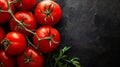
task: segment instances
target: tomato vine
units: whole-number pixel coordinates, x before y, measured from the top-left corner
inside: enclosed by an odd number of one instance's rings
[[[69,67],[73,66],[77,67],[81,67],[80,63],[79,62],[79,58],[75,57],[74,57],[70,59],[66,59],[67,57],[68,56],[64,54],[72,47],[65,47],[62,49],[60,49],[59,53],[51,52],[53,53],[47,54],[47,60],[44,66],[47,67]],[[31,46],[39,52],[40,55],[41,53],[39,49],[39,47],[37,47],[40,45],[40,41],[43,40],[49,40],[53,42],[54,43],[59,43],[53,40],[53,36],[49,36],[44,38],[39,38],[39,37],[35,32],[30,30],[31,29],[26,28],[25,24],[21,23],[24,22],[22,20],[20,21],[17,19],[16,18],[14,15],[14,13],[13,13],[11,8],[10,5],[15,3],[20,0],[13,0],[12,2],[9,0],[7,0],[7,2],[8,10],[2,10],[0,7],[0,13],[6,12],[10,14],[15,22],[17,22],[21,27],[25,29],[25,31],[26,31],[36,36],[36,37],[38,41],[38,46],[37,46],[36,46],[32,43],[28,37],[29,36],[25,36],[28,43],[28,45],[30,45]],[[54,7],[53,8],[52,3],[49,7],[49,10],[44,13],[48,16],[49,14],[51,18],[51,14],[49,13],[52,11],[53,11]],[[30,61],[29,58],[26,60],[26,64],[28,60],[29,61]],[[1,60],[0,62],[0,66],[2,64]],[[52,8],[52,9],[50,12],[50,10],[51,6]],[[45,9],[46,11],[46,7],[45,5]],[[45,19],[43,20],[46,20],[46,16]],[[41,12],[43,13],[42,10]],[[51,45],[50,43],[49,45]],[[63,63],[64,62],[66,63]]]

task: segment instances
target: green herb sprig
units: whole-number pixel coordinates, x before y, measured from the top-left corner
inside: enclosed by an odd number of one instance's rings
[[[44,67],[81,67],[80,61],[78,57],[67,58],[69,57],[65,54],[71,49],[71,46],[65,46],[65,47],[61,49],[57,52],[54,52],[50,54],[48,54],[46,60],[48,62],[46,62]]]

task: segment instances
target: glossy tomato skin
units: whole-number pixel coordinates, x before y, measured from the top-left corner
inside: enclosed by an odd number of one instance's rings
[[[5,55],[5,51],[4,50],[0,50],[0,62],[2,63],[2,67],[14,67],[15,65],[14,59],[6,54]],[[0,65],[0,67],[1,67],[1,66]]]
[[[6,40],[3,44],[7,43],[8,46],[6,47],[5,45],[5,50],[7,54],[12,55],[12,56],[17,55],[21,53],[26,49],[27,45],[26,44],[26,40],[23,34],[16,32],[10,32],[6,35],[5,40]],[[7,41],[7,42],[6,43],[6,41]]]
[[[39,47],[40,51],[42,51],[44,53],[49,53],[55,50],[55,48],[56,50],[59,45],[60,41],[60,35],[58,31],[56,31],[58,30],[54,28],[49,26],[44,26],[40,27],[40,28],[36,30],[36,34],[37,34],[39,38],[45,38],[50,36],[54,36],[52,38],[55,42],[59,42],[57,43],[53,43],[52,41],[48,40],[41,40],[40,43]],[[34,46],[38,46],[38,41],[35,35],[33,38],[33,43],[36,45]],[[50,44],[51,42],[51,46]]]
[[[27,11],[21,11],[19,12],[18,12],[14,15],[16,18],[17,19],[20,21],[24,21],[21,23],[25,24],[26,28],[28,28],[30,30],[34,31],[36,27],[36,21],[32,13]],[[16,31],[27,35],[30,35],[30,33],[26,31],[25,30],[25,29],[19,26],[17,22],[16,22],[12,19],[11,18],[10,24],[10,28],[12,31]]]
[[[19,1],[15,4],[18,9],[20,10],[24,10],[24,11],[32,9],[35,5],[36,4],[36,0],[22,0],[22,5],[20,5],[20,1]]]
[[[0,24],[4,24],[8,22],[11,18],[10,14],[6,12],[1,12],[0,15]],[[0,0],[0,8],[3,10],[8,10],[7,4],[7,0]],[[15,5],[11,4],[11,8],[14,13],[14,6]],[[11,0],[11,1],[12,1],[13,0]]]
[[[1,47],[1,42],[4,38],[5,36],[5,32],[1,26],[0,28],[0,45]]]
[[[37,21],[38,21],[39,24],[43,25],[47,25],[52,26],[58,23],[61,18],[62,12],[60,6],[55,2],[51,0],[44,0],[39,3],[38,4],[35,9],[34,13]],[[50,7],[50,8],[49,9],[49,7]],[[50,11],[51,11],[51,12],[50,13]]]
[[[36,50],[31,47],[27,47],[27,50],[26,48],[25,53],[23,53],[19,55],[18,54],[17,61],[18,67],[43,67],[44,61],[44,59],[42,55],[38,54]],[[26,57],[30,57],[31,55],[31,60],[30,58],[31,61],[30,62],[25,64],[25,59]],[[25,55],[26,55],[26,56],[25,57]]]

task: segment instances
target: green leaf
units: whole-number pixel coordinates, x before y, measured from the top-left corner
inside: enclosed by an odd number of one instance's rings
[[[70,62],[76,67],[81,67],[79,60],[79,58],[75,57],[71,59]]]
[[[63,55],[61,58],[63,59],[67,57],[67,55]]]
[[[71,47],[72,46],[66,46],[68,47],[64,47],[62,50],[63,53],[67,52]]]
[[[59,55],[60,58],[63,54],[62,50],[60,50]]]
[[[79,62],[79,58],[75,57],[74,57],[70,60],[73,61],[78,60]]]
[[[66,57],[68,55],[64,55],[64,53],[68,51],[71,47],[72,46],[66,46],[68,47],[64,47],[62,50],[61,48],[59,54],[59,58],[61,58],[61,59]]]

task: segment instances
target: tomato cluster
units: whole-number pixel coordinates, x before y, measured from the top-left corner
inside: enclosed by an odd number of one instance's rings
[[[57,49],[60,43],[60,34],[58,30],[53,27],[54,25],[58,23],[61,18],[62,12],[60,6],[55,2],[51,0],[44,0],[37,3],[36,0],[0,0],[0,67],[16,67],[14,66],[21,67],[43,67],[45,61],[44,58],[44,54],[47,54],[52,52],[56,49]],[[1,26],[5,24],[9,26],[5,26],[10,28],[6,31],[5,27]]]

